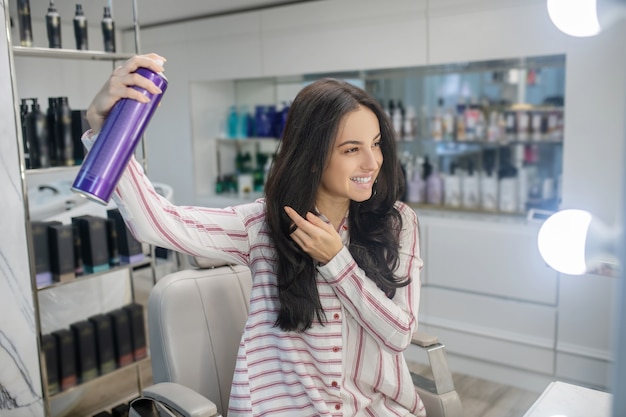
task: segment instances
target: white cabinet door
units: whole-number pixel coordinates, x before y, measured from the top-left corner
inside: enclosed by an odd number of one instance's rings
[[[425,261],[424,282],[428,284],[475,293],[497,296],[504,298],[553,305],[557,303],[557,273],[544,263],[539,253],[536,242],[537,227],[511,222],[502,222],[440,218],[436,219],[420,216],[425,241],[422,245]]]
[[[615,320],[617,312],[618,281],[614,278],[588,275],[577,276],[561,275],[559,289],[557,357],[557,378],[565,380],[569,380],[604,389],[610,385],[611,374],[610,369],[613,361]]]

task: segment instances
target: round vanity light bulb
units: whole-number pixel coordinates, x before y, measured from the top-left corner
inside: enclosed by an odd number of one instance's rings
[[[585,249],[588,229],[593,216],[585,210],[561,210],[549,217],[541,227],[538,236],[538,246],[541,256],[548,265],[554,269],[565,274],[578,275],[584,274],[587,270]]]
[[[596,35],[600,32],[601,28],[598,17],[597,4],[597,0],[547,0],[547,8],[549,16],[551,20],[557,28],[566,34],[577,37],[587,37]]]

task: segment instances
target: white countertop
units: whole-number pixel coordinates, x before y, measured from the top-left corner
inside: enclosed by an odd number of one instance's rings
[[[551,383],[528,411],[522,417],[611,417],[612,399],[612,394],[562,382],[557,381]]]

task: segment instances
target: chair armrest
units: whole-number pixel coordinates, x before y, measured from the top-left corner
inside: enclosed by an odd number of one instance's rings
[[[439,342],[437,337],[426,333],[419,332],[414,334],[411,343],[425,350],[428,356],[433,377],[432,381],[427,385],[423,387],[437,394],[443,394],[455,390],[451,372],[449,368],[445,349],[445,345]]]
[[[413,381],[417,391],[424,404],[429,417],[461,417],[464,415],[462,405],[459,396],[455,389],[452,374],[449,368],[445,349],[445,345],[439,342],[438,337],[422,332],[418,332],[413,335],[411,343],[425,351],[428,357],[432,374],[432,380],[424,376],[412,373]]]
[[[424,332],[417,332],[413,334],[411,343],[424,348],[438,343],[438,337]]]
[[[179,413],[184,417],[218,417],[217,406],[211,401],[195,391],[183,385],[169,382],[161,382],[143,389],[142,396],[155,400],[164,404]]]

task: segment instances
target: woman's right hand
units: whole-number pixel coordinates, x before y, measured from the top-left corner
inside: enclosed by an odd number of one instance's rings
[[[123,98],[127,98],[134,99],[141,102],[149,102],[149,98],[144,95],[132,87],[137,86],[145,89],[151,93],[160,95],[161,91],[152,81],[134,72],[140,67],[147,68],[156,72],[163,72],[163,64],[166,59],[154,53],[143,55],[138,55],[131,58],[122,65],[117,67],[103,86],[94,98],[87,111],[87,119],[91,128],[94,133],[98,133],[103,125],[104,121],[116,102]]]

